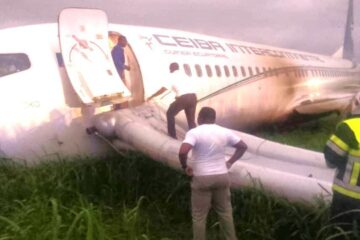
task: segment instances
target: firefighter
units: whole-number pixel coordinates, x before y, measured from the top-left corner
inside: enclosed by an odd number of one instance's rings
[[[334,133],[327,142],[324,151],[324,155],[328,166],[332,168],[336,168],[336,174],[333,183],[333,195],[330,212],[332,222],[349,234],[357,234],[356,226],[360,223],[360,94],[357,94],[352,101],[351,112],[349,117],[338,124]]]

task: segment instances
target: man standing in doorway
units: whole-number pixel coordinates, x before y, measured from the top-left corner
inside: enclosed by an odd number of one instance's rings
[[[170,79],[169,84],[165,84],[168,86],[164,86],[146,100],[149,100],[163,93],[167,90],[171,90],[175,92],[176,96],[175,101],[171,103],[167,111],[167,121],[168,135],[177,140],[175,124],[175,116],[182,110],[186,111],[185,112],[189,129],[196,127],[195,120],[195,116],[197,100],[193,85],[188,76],[184,75],[179,69],[178,63],[171,63],[169,67],[172,79]]]
[[[230,181],[228,172],[234,162],[238,160],[243,155],[248,146],[236,135],[230,130],[215,124],[216,114],[214,109],[207,107],[203,107],[200,111],[198,117],[198,122],[199,126],[188,131],[179,151],[179,158],[182,167],[189,176],[192,176],[191,187],[191,203],[193,227],[193,236],[194,240],[205,240],[206,236],[206,221],[208,212],[211,206],[214,208],[220,219],[220,224],[225,236],[225,240],[237,240],[233,221],[230,191]],[[225,155],[225,147],[230,146],[235,148],[234,154],[226,162]],[[193,157],[191,167],[187,163],[188,153],[192,149]]]
[[[114,46],[111,51],[111,54],[116,68],[119,75],[121,79],[125,82],[125,77],[124,70],[130,70],[130,66],[125,65],[125,58],[124,49],[127,45],[127,41],[126,37],[119,34],[120,33],[113,32],[109,32],[109,37],[111,42]]]

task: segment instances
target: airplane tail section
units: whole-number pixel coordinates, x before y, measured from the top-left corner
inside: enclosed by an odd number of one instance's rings
[[[354,47],[352,35],[353,26],[354,22],[353,17],[353,0],[349,0],[349,6],[348,11],[346,24],[345,31],[344,42],[343,49],[343,53],[342,57],[345,59],[347,59],[353,61],[354,59]]]

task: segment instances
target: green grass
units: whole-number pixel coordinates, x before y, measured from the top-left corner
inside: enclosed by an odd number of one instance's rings
[[[186,176],[138,153],[130,153],[125,156],[110,156],[98,159],[92,158],[82,158],[41,163],[31,167],[15,163],[6,159],[1,159],[0,170],[0,240],[61,240],[65,239],[86,240],[118,239],[131,240],[191,240],[190,190],[189,180]],[[263,240],[261,239],[286,240],[322,240],[329,239],[339,231],[329,224],[328,205],[320,199],[313,206],[302,203],[291,203],[284,199],[275,196],[259,188],[246,188],[232,192],[232,196],[234,219],[239,239]],[[324,124],[318,124],[326,127],[315,130],[302,130],[303,134],[316,138],[323,135],[324,139],[318,142],[324,143],[334,127],[335,121],[331,119]],[[216,215],[211,211],[208,221],[208,240],[224,239],[220,233]],[[295,144],[299,133],[294,129],[278,135],[271,131],[263,133],[267,137]],[[286,135],[291,140],[282,140],[282,135]]]
[[[295,146],[322,152],[327,140],[334,131],[337,123],[340,121],[340,116],[333,114],[326,117],[316,120],[311,121],[300,125],[296,125],[284,127],[272,126],[262,129],[252,134],[254,134],[263,138],[293,146]]]
[[[191,239],[191,219],[189,205],[190,200],[188,178],[182,174],[137,153],[132,153],[125,157],[111,156],[100,159],[85,158],[68,161],[47,162],[31,167],[5,162],[0,165],[0,239],[27,239],[83,239],[90,240],[113,239],[164,239]],[[241,239],[324,239],[329,236],[328,221],[328,206],[321,200],[315,207],[300,203],[292,203],[259,189],[246,189],[235,191],[232,196],[235,222],[238,235]],[[211,213],[209,217],[208,239],[222,239],[215,214]]]

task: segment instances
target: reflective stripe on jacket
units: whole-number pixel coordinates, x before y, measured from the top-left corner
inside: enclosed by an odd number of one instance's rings
[[[329,167],[337,168],[337,172],[333,184],[333,191],[336,191],[351,198],[360,199],[360,124],[360,116],[353,116],[355,117],[342,121],[337,127],[335,132],[328,141],[325,148],[324,153],[326,161]]]

